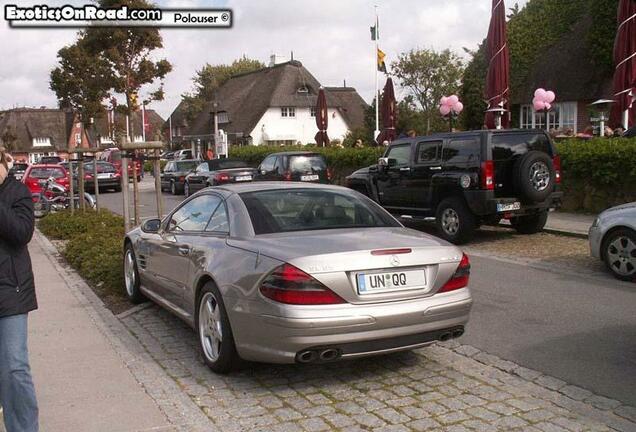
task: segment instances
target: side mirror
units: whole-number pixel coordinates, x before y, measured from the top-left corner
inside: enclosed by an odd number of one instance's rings
[[[161,220],[159,219],[149,219],[145,221],[144,221],[142,225],[141,226],[142,231],[148,233],[158,233],[161,226]]]

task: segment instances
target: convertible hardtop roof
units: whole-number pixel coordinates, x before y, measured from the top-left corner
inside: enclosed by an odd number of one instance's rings
[[[213,187],[213,189],[221,190],[237,194],[250,192],[274,190],[305,189],[326,190],[342,192],[352,192],[352,190],[345,187],[333,185],[312,183],[300,182],[252,182],[248,183],[237,183]]]

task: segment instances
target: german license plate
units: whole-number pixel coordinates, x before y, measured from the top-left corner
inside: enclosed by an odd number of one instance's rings
[[[99,179],[107,179],[111,178],[111,174],[109,173],[101,173],[97,175],[98,180]]]
[[[521,203],[519,202],[513,202],[515,203],[503,204],[497,204],[497,210],[498,212],[502,212],[520,210],[521,208]]]
[[[301,177],[301,181],[314,181],[319,180],[319,175],[302,175]]]
[[[250,181],[252,180],[252,176],[251,175],[247,175],[245,176],[237,176],[236,179],[237,182],[246,181]]]
[[[409,270],[405,271],[378,273],[357,273],[358,293],[362,295],[389,291],[419,289],[426,288],[426,274],[424,270]]]

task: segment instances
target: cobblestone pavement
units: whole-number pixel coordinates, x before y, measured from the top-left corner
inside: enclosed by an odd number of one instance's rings
[[[202,430],[241,431],[325,431],[329,430],[366,431],[496,431],[600,431],[611,430],[636,431],[636,411],[615,401],[597,396],[563,382],[488,355],[468,346],[452,343],[442,346],[436,345],[416,351],[326,365],[305,366],[248,364],[242,371],[225,376],[216,375],[205,367],[199,355],[194,332],[179,320],[156,306],[147,305],[122,315],[121,321],[150,356],[209,419],[210,424]],[[146,382],[141,381],[149,394],[159,400],[176,396],[155,389],[152,382]]]

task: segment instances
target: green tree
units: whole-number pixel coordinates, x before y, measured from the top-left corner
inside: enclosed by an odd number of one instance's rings
[[[406,134],[410,131],[415,131],[416,135],[424,135],[427,131],[427,125],[425,117],[415,102],[413,95],[408,95],[397,104],[397,120],[396,131],[397,135]]]
[[[203,110],[204,106],[207,101],[213,100],[216,90],[233,76],[264,68],[266,66],[261,62],[244,56],[234,61],[229,65],[225,64],[210,65],[208,62],[200,69],[196,71],[195,75],[192,79],[194,87],[192,92],[183,94],[182,97],[185,103],[185,110],[186,118],[192,120]]]
[[[473,52],[466,50],[468,54],[472,56],[471,60],[465,70],[460,91],[460,98],[463,102],[465,107],[461,116],[462,128],[468,130],[480,129],[484,123],[484,112],[487,106],[484,100],[485,82],[488,64],[486,57],[486,52],[485,43],[479,46],[478,50]]]
[[[79,116],[81,121],[85,122],[100,115],[104,111],[103,100],[108,97],[110,88],[108,65],[104,59],[93,55],[86,48],[84,40],[80,38],[76,43],[58,50],[59,65],[50,72],[50,87],[55,93],[61,107],[73,109]]]
[[[438,130],[444,127],[437,110],[439,101],[442,96],[452,94],[457,92],[461,83],[464,67],[459,56],[447,49],[440,52],[430,49],[419,49],[400,54],[398,61],[392,63],[392,68],[402,87],[406,89],[413,97],[422,110],[422,114],[426,123],[426,132],[429,133],[433,130]]]

